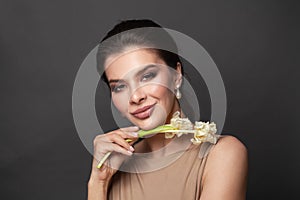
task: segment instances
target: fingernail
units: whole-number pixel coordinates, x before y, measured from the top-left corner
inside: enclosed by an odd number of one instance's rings
[[[132,155],[133,153],[131,151],[127,151],[129,155]]]
[[[139,130],[139,127],[137,126],[132,126],[133,129]]]
[[[131,132],[131,135],[135,137],[138,137],[138,132]]]
[[[132,153],[134,150],[134,149],[131,145],[129,148]]]

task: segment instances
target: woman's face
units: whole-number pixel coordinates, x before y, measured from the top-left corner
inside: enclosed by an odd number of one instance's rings
[[[139,49],[125,53],[121,55],[111,56],[106,60],[106,63],[110,63],[105,68],[106,75],[111,89],[112,99],[115,106],[120,112],[124,116],[134,124],[144,130],[149,130],[165,123],[175,111],[179,110],[178,102],[176,101],[174,93],[175,86],[181,83],[180,63],[177,70],[177,71],[167,66],[165,62],[153,51],[143,49]]]

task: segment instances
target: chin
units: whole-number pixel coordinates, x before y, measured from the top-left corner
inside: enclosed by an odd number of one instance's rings
[[[164,125],[166,123],[166,119],[167,117],[166,112],[161,110],[162,109],[156,109],[152,112],[151,116],[145,119],[136,121],[135,125],[139,127],[140,129],[144,130],[148,130],[153,129],[161,125]]]
[[[163,124],[152,123],[150,124],[146,124],[142,123],[144,124],[137,125],[140,129],[145,130],[150,130],[155,128]]]

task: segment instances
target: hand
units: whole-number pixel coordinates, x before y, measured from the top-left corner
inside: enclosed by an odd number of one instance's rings
[[[134,149],[131,145],[138,139],[137,131],[140,129],[137,127],[128,127],[112,131],[108,133],[99,135],[95,137],[94,142],[94,156],[91,173],[90,181],[94,181],[108,183],[113,175],[114,175],[124,161],[127,157],[132,155]],[[108,152],[113,152],[100,169],[96,168],[99,162]],[[124,140],[126,139],[130,139],[133,141],[129,143]]]

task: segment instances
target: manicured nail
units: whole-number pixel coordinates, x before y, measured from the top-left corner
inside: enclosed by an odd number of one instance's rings
[[[133,126],[131,127],[135,130],[139,130],[139,127],[137,126]]]
[[[130,145],[129,149],[132,153],[134,150],[135,149],[131,146]]]
[[[129,155],[132,155],[133,153],[131,151],[127,151]]]
[[[138,132],[131,132],[130,134],[134,137],[138,137]]]

